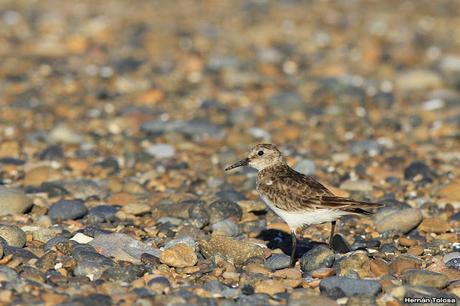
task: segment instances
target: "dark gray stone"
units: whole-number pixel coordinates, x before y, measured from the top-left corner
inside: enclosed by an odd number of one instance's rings
[[[320,289],[321,293],[330,297],[336,299],[344,297],[357,296],[375,296],[381,291],[381,287],[378,281],[372,280],[364,280],[337,276],[333,276],[320,281]]]
[[[308,272],[324,267],[331,267],[335,259],[334,253],[329,247],[322,245],[318,245],[301,256],[300,260],[300,264],[303,271]]]
[[[79,200],[60,200],[52,205],[48,211],[48,215],[54,220],[60,221],[63,220],[72,220],[80,218],[84,216],[89,212],[83,201]]]

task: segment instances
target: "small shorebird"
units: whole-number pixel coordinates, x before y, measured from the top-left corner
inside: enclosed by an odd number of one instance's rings
[[[336,196],[313,177],[302,174],[289,167],[281,153],[274,144],[258,144],[252,148],[247,158],[239,161],[226,168],[225,171],[244,166],[250,166],[258,170],[257,183],[257,189],[262,200],[279,216],[287,223],[291,231],[292,248],[289,266],[293,267],[297,242],[296,229],[308,225],[331,222],[331,232],[329,243],[331,245],[337,219],[344,215],[368,215],[373,214],[368,209],[382,207],[382,204],[358,201],[348,198]]]

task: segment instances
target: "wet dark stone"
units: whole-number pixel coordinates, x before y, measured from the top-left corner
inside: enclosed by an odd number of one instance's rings
[[[71,220],[81,218],[87,214],[88,210],[82,200],[60,200],[53,204],[48,211],[48,215],[54,220]]]
[[[432,169],[422,161],[413,161],[404,171],[404,178],[407,180],[413,180],[415,177],[420,175],[424,180],[427,180],[432,181],[436,176],[436,172]]]
[[[323,245],[318,245],[301,256],[300,260],[300,264],[303,271],[308,272],[324,267],[331,267],[334,262],[335,258],[334,252],[328,247]]]
[[[221,200],[217,200],[209,205],[208,210],[209,215],[211,224],[229,218],[234,218],[240,221],[242,214],[242,209],[237,203],[230,201]]]
[[[153,255],[147,253],[143,253],[140,258],[141,262],[147,266],[153,268],[155,268],[162,263],[159,261],[161,260]]]
[[[372,280],[365,280],[343,277],[336,276],[332,276],[325,279],[320,282],[320,289],[321,293],[330,297],[336,299],[344,297],[357,296],[375,296],[381,291],[381,287],[378,281]]]
[[[60,160],[64,158],[64,152],[62,148],[58,145],[51,145],[43,150],[43,151],[39,153],[39,159],[42,160]]]
[[[249,285],[244,285],[241,289],[242,294],[246,295],[250,295],[254,294],[255,290],[253,286]]]
[[[351,251],[350,245],[348,243],[345,239],[341,234],[335,234],[332,240],[332,249],[340,253],[347,253]]]
[[[376,239],[366,240],[363,238],[359,236],[355,239],[355,240],[351,247],[351,250],[354,251],[361,249],[361,250],[365,250],[369,248],[375,249],[379,247],[381,243],[380,241]]]
[[[387,243],[380,246],[379,251],[383,253],[394,253],[398,250],[397,249],[393,244]]]

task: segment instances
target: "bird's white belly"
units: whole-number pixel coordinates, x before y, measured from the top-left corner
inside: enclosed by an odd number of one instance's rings
[[[287,223],[291,230],[295,230],[297,228],[306,225],[318,224],[326,222],[330,222],[335,220],[348,213],[341,211],[337,210],[325,209],[316,209],[312,211],[300,211],[290,212],[277,208],[265,195],[260,195],[263,201],[280,217]]]

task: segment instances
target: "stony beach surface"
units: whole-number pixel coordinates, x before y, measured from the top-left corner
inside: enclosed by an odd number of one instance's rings
[[[145,305],[404,305],[404,298],[439,297],[437,305],[455,305],[447,301],[460,301],[460,23],[460,2],[456,1],[218,1],[21,1],[0,0],[0,305]],[[288,268],[291,242],[288,227],[260,201],[255,190],[255,171],[246,168],[226,174],[222,168],[243,157],[252,145],[264,142],[277,143],[294,169],[322,180],[338,195],[387,204],[370,218],[344,217],[338,224],[333,251],[326,244],[330,229],[328,224],[305,228],[298,243],[296,268]]]

